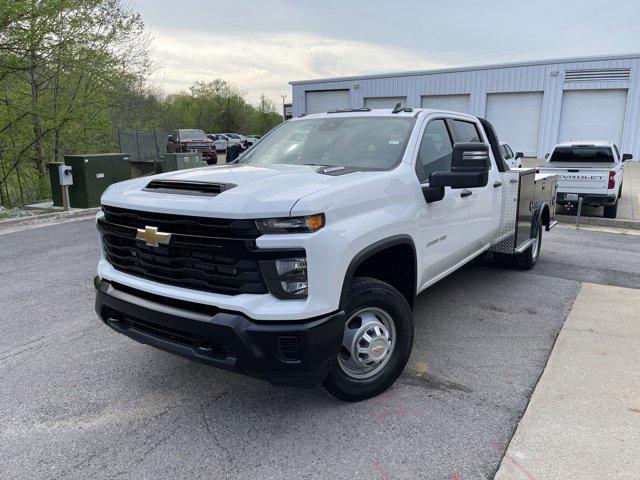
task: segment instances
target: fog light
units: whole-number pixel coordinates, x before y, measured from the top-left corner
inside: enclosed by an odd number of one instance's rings
[[[307,262],[306,258],[302,257],[303,258],[287,259],[282,259],[276,260],[276,268],[278,275],[282,277],[286,276],[295,275],[302,275],[306,277],[307,271]]]
[[[261,268],[269,290],[271,294],[280,299],[295,299],[306,298],[308,293],[307,268],[307,262],[306,257],[293,258],[270,260],[260,262]]]
[[[308,282],[281,282],[281,286],[282,290],[288,294],[293,295],[300,295],[307,296],[308,292]]]

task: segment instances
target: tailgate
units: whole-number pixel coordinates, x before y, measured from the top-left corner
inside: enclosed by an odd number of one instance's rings
[[[585,193],[593,193],[606,194],[609,180],[609,169],[578,166],[572,167],[546,167],[540,166],[539,173],[558,174],[558,192]]]

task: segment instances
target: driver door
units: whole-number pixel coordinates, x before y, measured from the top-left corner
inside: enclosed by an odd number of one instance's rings
[[[471,204],[470,198],[463,194],[462,190],[445,187],[444,199],[430,203],[425,203],[419,214],[418,223],[422,263],[421,280],[422,288],[434,282],[445,272],[459,263],[471,253],[466,233]],[[427,186],[430,173],[437,171],[450,171],[453,148],[453,126],[451,120],[445,117],[428,118],[422,133],[420,145],[415,160],[416,173],[422,186]]]

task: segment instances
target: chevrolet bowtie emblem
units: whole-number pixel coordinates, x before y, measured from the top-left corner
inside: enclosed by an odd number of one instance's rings
[[[159,232],[157,227],[146,226],[144,229],[137,229],[136,239],[144,241],[148,246],[157,247],[161,244],[166,245],[168,244],[171,238],[171,234],[167,233]]]

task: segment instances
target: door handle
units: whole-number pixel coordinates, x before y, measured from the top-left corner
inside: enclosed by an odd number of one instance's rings
[[[502,186],[502,182],[498,181],[496,181],[493,183],[493,187],[495,188],[499,188],[498,187]]]
[[[460,197],[464,198],[465,197],[471,196],[474,193],[470,190],[463,190],[460,195]]]

